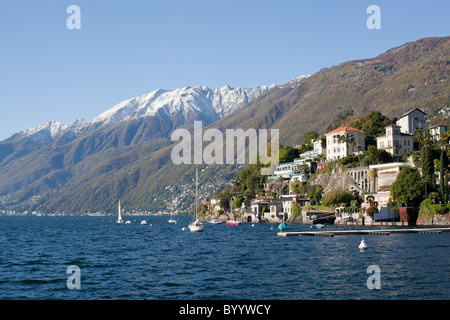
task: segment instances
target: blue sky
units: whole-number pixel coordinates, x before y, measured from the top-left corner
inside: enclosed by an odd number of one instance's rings
[[[381,0],[312,1],[290,0],[231,0],[227,1],[201,0],[127,1],[85,0],[0,0],[0,141],[18,131],[37,126],[49,120],[55,120],[67,123],[77,118],[91,119],[119,102],[160,88],[173,89],[186,86],[203,85],[213,88],[229,85],[233,87],[251,87],[263,84],[283,84],[303,74],[312,74],[324,67],[328,67],[350,60],[373,57],[393,47],[425,37],[450,35],[450,0],[427,1]],[[381,8],[381,30],[370,30],[366,27],[367,7],[374,4]],[[68,7],[73,4],[81,8],[81,30],[69,30],[66,25]]]

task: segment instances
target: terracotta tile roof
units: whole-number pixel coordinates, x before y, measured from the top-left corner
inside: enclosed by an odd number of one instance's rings
[[[346,126],[342,126],[327,133],[325,134],[327,135],[333,133],[347,131],[354,131],[363,133],[367,133],[363,131],[349,126],[344,125]]]

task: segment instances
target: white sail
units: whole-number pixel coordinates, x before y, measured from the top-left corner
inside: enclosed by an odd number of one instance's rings
[[[119,201],[118,212],[118,216],[117,223],[123,223],[123,221],[121,215],[121,208],[120,199]]]
[[[198,169],[196,169],[196,187],[195,206],[195,221],[189,225],[189,228],[191,232],[195,232],[204,231],[204,225],[198,218],[198,214],[197,210],[198,204],[197,205],[198,195]]]

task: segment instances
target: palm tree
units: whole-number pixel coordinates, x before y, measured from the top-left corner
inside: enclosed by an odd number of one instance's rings
[[[344,143],[346,144],[347,156],[349,155],[348,149],[348,145],[349,143],[353,145],[355,141],[355,140],[354,136],[350,133],[349,132],[345,132],[345,133],[339,136],[338,138],[338,142],[340,143]],[[353,150],[352,151],[353,153]]]

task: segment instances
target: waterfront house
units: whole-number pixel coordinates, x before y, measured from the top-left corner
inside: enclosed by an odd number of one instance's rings
[[[325,150],[322,146],[322,141],[320,140],[315,140],[313,139],[312,141],[313,149],[300,154],[300,158],[303,159],[310,159],[312,160],[321,156],[322,156]]]
[[[370,165],[369,167],[372,172],[370,175],[371,182],[370,180],[371,188],[370,195],[374,196],[374,201],[378,202],[379,207],[387,206],[390,196],[390,188],[392,184],[396,179],[401,170],[406,167],[411,167],[413,166],[412,162],[395,162],[393,163]]]
[[[271,197],[259,197],[251,200],[250,205],[250,210],[244,215],[244,219],[248,222],[257,221],[272,221],[276,220],[283,221],[287,220],[292,214],[292,205],[294,201],[300,206],[304,206],[308,204],[310,199],[306,198],[299,197],[295,195],[281,195],[278,199]]]
[[[282,178],[286,180],[290,180],[290,186],[294,181],[303,182],[307,182],[311,173],[315,172],[316,168],[316,163],[312,161],[309,161],[305,159],[300,158],[295,160],[292,162],[279,164],[274,172],[273,176],[268,177],[268,179],[273,179]]]
[[[417,108],[412,110],[411,110],[404,114],[400,116],[396,122],[396,124],[401,127],[400,128],[401,132],[409,134],[413,134],[416,129],[420,128],[424,129],[425,127],[425,119],[426,113],[421,110]]]
[[[384,135],[376,137],[377,144],[377,148],[388,152],[394,157],[401,157],[409,151],[413,151],[413,135],[407,133],[401,132],[401,126],[393,124],[386,127],[385,128],[386,133]]]
[[[250,202],[250,211],[252,219],[253,220],[254,219],[260,221],[263,217],[264,219],[264,213],[270,211],[269,206],[269,204],[276,200],[275,198],[271,197],[259,197],[252,199]],[[248,221],[248,218],[245,219]]]
[[[293,212],[292,211],[292,205],[295,201],[296,202],[298,206],[304,206],[309,203],[310,199],[306,198],[302,198],[295,195],[281,195],[280,198],[284,221],[290,218]]]
[[[358,150],[363,151],[365,150],[365,138],[366,132],[349,126],[342,126],[325,134],[326,140],[326,157],[328,161],[332,160],[336,160],[356,154]],[[351,141],[345,141],[344,137],[348,137],[351,138]]]
[[[269,204],[269,209],[270,209],[268,213],[264,215],[264,218],[270,218],[270,220],[272,220],[276,218],[282,219],[281,214],[283,211],[282,206],[282,202],[278,199]]]
[[[445,134],[448,130],[448,126],[446,125],[437,125],[430,128],[430,134],[433,140],[438,141],[440,140],[443,134]]]
[[[216,214],[221,210],[220,201],[219,199],[215,199],[213,198],[209,200],[209,211],[210,209],[213,214]]]

